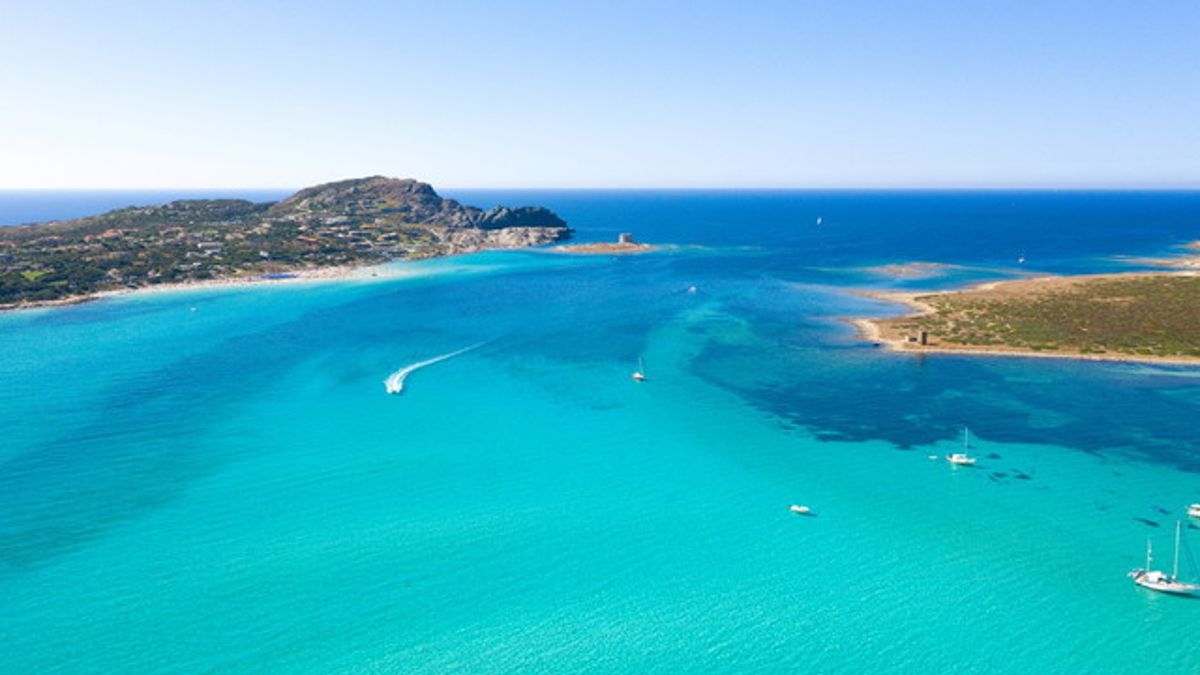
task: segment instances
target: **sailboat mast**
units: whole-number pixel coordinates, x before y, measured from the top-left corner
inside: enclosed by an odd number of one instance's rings
[[[1152,556],[1152,545],[1151,540],[1148,536],[1147,538],[1146,561],[1145,568],[1148,572],[1151,568]]]
[[[1172,580],[1178,580],[1179,552],[1181,540],[1181,521],[1177,521],[1173,569],[1172,576]]]

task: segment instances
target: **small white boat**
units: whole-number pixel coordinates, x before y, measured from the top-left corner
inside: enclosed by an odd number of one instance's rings
[[[641,382],[646,380],[645,371],[644,366],[640,357],[639,358],[639,365],[638,370],[632,373],[631,377],[634,381]]]
[[[1180,595],[1191,595],[1200,590],[1200,584],[1181,582],[1178,577],[1179,559],[1179,552],[1181,545],[1181,521],[1177,521],[1173,571],[1170,575],[1158,570],[1151,569],[1152,557],[1152,550],[1151,541],[1147,539],[1146,561],[1145,567],[1133,570],[1128,575],[1135,583],[1145,588],[1159,592]]]
[[[1188,508],[1187,513],[1190,517],[1200,519],[1200,503],[1191,504]]]
[[[692,285],[688,287],[687,292],[690,294],[696,294],[697,292],[697,287],[694,285]]]
[[[963,452],[950,453],[946,457],[947,461],[954,465],[965,466],[973,466],[976,462],[976,458],[969,456],[969,434],[968,429],[964,426],[963,447]]]
[[[794,504],[789,507],[790,511],[797,514],[806,515],[812,513],[811,508],[805,505],[800,505]]]
[[[406,378],[413,372],[420,369],[452,358],[475,349],[484,343],[480,343],[465,348],[406,366],[390,374],[384,381],[386,393],[394,395],[403,393]]]
[[[818,216],[816,220],[816,225],[821,225],[823,221],[823,217],[819,216]]]

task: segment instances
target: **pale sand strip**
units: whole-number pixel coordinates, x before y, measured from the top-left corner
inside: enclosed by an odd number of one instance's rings
[[[568,254],[597,255],[611,254],[616,255],[645,253],[658,250],[661,246],[641,243],[589,243],[558,245],[547,250],[556,253]]]
[[[418,273],[379,266],[337,266],[293,270],[276,273],[290,275],[285,277],[255,275],[173,283],[157,284],[133,288],[116,289],[46,301],[31,302],[0,306],[0,311],[14,311],[71,305],[120,296],[186,292],[220,288],[229,289],[268,286],[266,285],[329,283],[333,282],[382,280],[417,276]]]

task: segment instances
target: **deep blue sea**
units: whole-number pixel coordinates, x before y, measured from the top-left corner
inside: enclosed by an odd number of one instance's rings
[[[496,252],[389,266],[395,277],[127,295],[89,304],[0,314],[0,670],[7,673],[278,672],[322,673],[575,672],[1200,673],[1200,601],[1153,594],[1132,585],[1124,573],[1142,563],[1147,536],[1168,567],[1175,523],[1200,493],[1200,368],[1041,359],[893,354],[858,341],[842,318],[902,311],[853,293],[864,288],[943,288],[1028,274],[1137,270],[1130,257],[1169,254],[1200,235],[1200,193],[1143,192],[445,191],[478,206],[538,204],[555,209],[587,240],[609,240],[621,231],[676,247],[638,256],[568,256],[540,251]],[[52,219],[200,193],[7,193],[0,193],[0,224]],[[385,394],[383,379],[403,366],[482,342],[478,348],[411,373],[399,396]],[[895,280],[872,268],[911,260],[949,263],[934,277]],[[980,465],[962,470],[928,458],[956,448],[967,425]],[[1200,554],[1200,521],[1184,530]],[[814,518],[788,512],[795,502],[813,506]],[[648,381],[630,380],[641,359]]]

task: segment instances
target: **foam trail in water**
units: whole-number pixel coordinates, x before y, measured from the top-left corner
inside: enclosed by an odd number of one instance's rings
[[[408,365],[390,374],[384,382],[387,393],[392,394],[400,394],[403,390],[405,380],[409,374],[427,366],[452,358],[480,347],[484,343],[479,343],[445,354],[437,356],[433,358]]]

